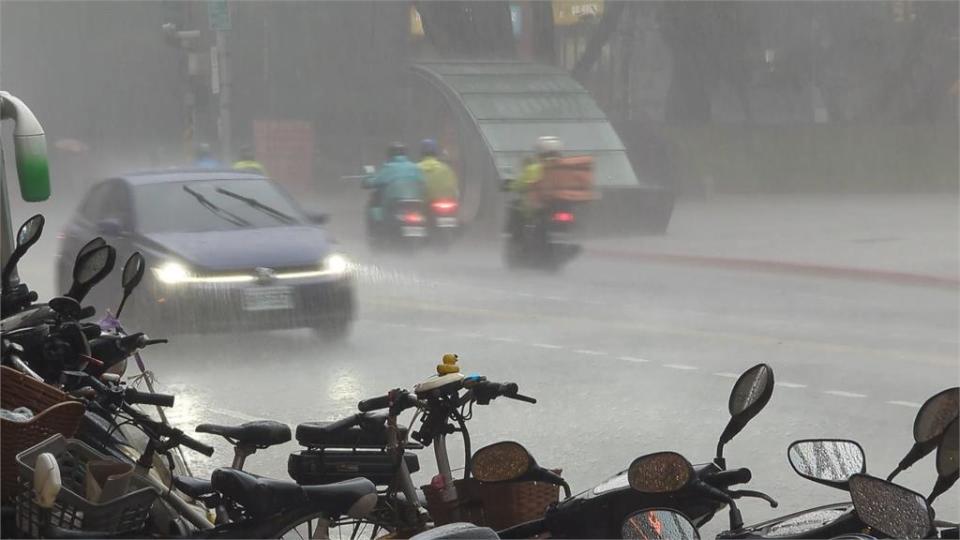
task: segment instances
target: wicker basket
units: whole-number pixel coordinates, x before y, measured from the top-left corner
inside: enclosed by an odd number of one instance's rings
[[[34,412],[34,416],[27,422],[16,422],[5,419],[0,420],[0,496],[4,503],[11,501],[18,492],[16,455],[55,434],[72,437],[77,430],[85,409],[82,403],[69,400],[67,395],[53,387],[40,382],[16,370],[3,366],[0,370],[0,406],[5,409],[13,409],[23,406]]]
[[[422,487],[427,500],[428,510],[436,525],[464,521],[499,530],[529,521],[541,518],[550,504],[559,501],[559,487],[548,483],[534,482],[482,483],[473,478],[454,481],[457,491],[457,499],[449,502],[443,501],[439,490],[429,485]],[[561,470],[554,470],[558,475]]]

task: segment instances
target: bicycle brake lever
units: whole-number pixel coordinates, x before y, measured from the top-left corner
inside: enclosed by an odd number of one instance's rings
[[[731,490],[727,492],[731,497],[736,498],[749,497],[762,499],[769,503],[772,508],[778,508],[778,502],[767,494],[758,491],[750,490]]]

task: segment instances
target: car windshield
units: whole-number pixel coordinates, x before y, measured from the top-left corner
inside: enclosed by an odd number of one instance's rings
[[[302,212],[269,180],[204,180],[202,181],[158,183],[135,186],[133,190],[136,218],[140,232],[148,233],[171,232],[197,232],[231,230],[241,228],[259,228],[285,226],[289,221],[244,201],[217,191],[221,189],[258,202],[285,215],[298,219]]]

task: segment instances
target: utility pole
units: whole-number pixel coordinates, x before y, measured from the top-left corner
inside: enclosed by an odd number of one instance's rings
[[[209,27],[216,32],[216,62],[217,72],[214,76],[218,82],[214,89],[219,92],[219,107],[218,130],[222,160],[227,163],[232,157],[232,136],[230,111],[231,101],[231,79],[230,58],[228,33],[231,29],[230,7],[227,0],[207,0]]]
[[[217,30],[216,45],[219,59],[220,79],[219,112],[219,121],[218,126],[222,158],[225,163],[232,160],[232,155],[231,102],[231,81],[230,58],[226,30]]]

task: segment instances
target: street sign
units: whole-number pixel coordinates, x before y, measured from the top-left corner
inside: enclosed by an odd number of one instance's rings
[[[210,30],[219,31],[226,31],[231,29],[231,22],[230,18],[229,7],[226,0],[206,0]]]

